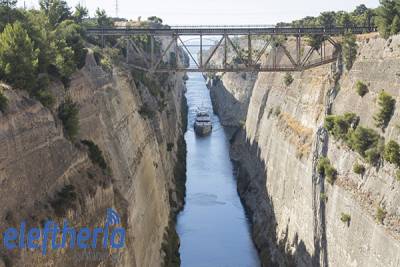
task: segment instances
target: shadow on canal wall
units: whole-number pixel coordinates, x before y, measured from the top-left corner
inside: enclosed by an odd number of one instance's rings
[[[238,129],[231,139],[231,158],[234,164],[237,177],[238,188],[238,192],[252,226],[252,237],[259,253],[260,259],[262,266],[315,266],[312,262],[319,262],[313,259],[302,240],[298,240],[297,234],[292,243],[288,245],[288,227],[279,242],[277,236],[277,223],[275,213],[274,204],[267,189],[266,185],[268,177],[266,175],[268,167],[260,156],[260,150],[256,142],[251,144],[246,138],[245,130]],[[288,246],[290,246],[290,250],[295,252],[288,252]]]

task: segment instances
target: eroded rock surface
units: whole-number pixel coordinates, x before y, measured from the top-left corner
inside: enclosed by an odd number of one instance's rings
[[[253,237],[264,265],[276,264],[280,266],[398,266],[400,262],[400,209],[400,184],[396,179],[396,168],[387,162],[378,168],[369,165],[355,152],[350,150],[346,145],[330,136],[321,137],[319,133],[328,109],[334,114],[340,115],[346,112],[354,112],[361,117],[360,125],[376,129],[388,142],[391,138],[399,143],[399,82],[400,36],[394,36],[387,41],[375,35],[359,36],[357,58],[351,70],[341,72],[341,63],[337,62],[299,73],[293,73],[294,82],[287,87],[284,83],[284,73],[259,73],[252,89],[234,83],[241,75],[236,73],[235,79],[224,75],[216,86],[209,86],[222,122],[229,121],[240,128],[232,140],[231,157],[238,165],[238,190],[253,222]],[[375,127],[373,117],[378,109],[376,98],[381,89],[389,92],[396,100],[395,112],[385,132]],[[338,172],[338,178],[333,186],[315,175],[315,159],[325,154]],[[356,93],[355,85],[359,79],[368,85],[369,92],[362,98]],[[361,162],[367,167],[364,176],[353,173],[354,162]],[[382,224],[376,220],[377,206],[383,207],[387,213]],[[340,220],[342,213],[349,214],[352,220],[347,224]],[[233,99],[231,107],[224,101],[226,95]],[[241,97],[246,94],[241,90],[250,90],[249,99]]]

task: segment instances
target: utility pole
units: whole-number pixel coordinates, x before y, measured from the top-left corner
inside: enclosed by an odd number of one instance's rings
[[[119,8],[118,4],[118,0],[115,0],[115,15],[117,19],[118,17],[118,6]]]

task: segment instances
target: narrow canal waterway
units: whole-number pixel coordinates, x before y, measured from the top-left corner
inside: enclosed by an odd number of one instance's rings
[[[217,116],[213,115],[213,131],[211,135],[206,137],[197,137],[193,130],[193,124],[197,108],[202,106],[207,108],[212,115],[212,107],[209,93],[202,75],[198,73],[191,73],[187,82],[187,91],[186,95],[189,109],[188,120],[188,130],[185,135],[187,146],[187,164],[186,203],[184,209],[178,216],[177,230],[180,237],[180,254],[183,267],[255,267],[260,266],[257,253],[251,238],[249,223],[239,198],[236,187],[236,179],[233,173],[233,167],[229,157],[229,144],[227,136],[219,122]]]

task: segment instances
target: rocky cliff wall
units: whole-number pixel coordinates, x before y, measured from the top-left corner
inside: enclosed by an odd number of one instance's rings
[[[341,71],[341,61],[292,75],[295,81],[287,87],[284,83],[284,73],[259,73],[248,100],[235,96],[244,94],[239,86],[229,86],[235,81],[226,76],[222,77],[217,86],[209,86],[220,117],[227,113],[237,117],[233,120],[227,115],[226,120],[245,121],[243,128],[238,124],[239,129],[232,141],[231,156],[238,168],[238,189],[253,224],[253,237],[265,266],[362,266],[398,266],[400,262],[399,215],[399,202],[400,184],[395,178],[396,168],[387,163],[377,168],[369,165],[355,152],[351,150],[343,143],[334,139],[321,127],[327,112],[330,107],[333,114],[341,115],[345,112],[356,112],[360,117],[360,124],[374,129],[388,140],[399,140],[399,82],[400,36],[395,36],[388,40],[384,40],[375,35],[359,36],[357,57],[351,71]],[[383,89],[397,99],[395,112],[385,132],[375,128],[373,117],[378,110],[377,95]],[[337,181],[332,185],[326,182],[315,169],[320,156],[327,156],[338,172]],[[224,94],[234,99],[247,112],[238,114],[225,105]],[[362,98],[356,93],[355,84],[359,79],[368,85],[369,92]],[[356,161],[366,165],[366,171],[363,176],[353,173],[353,166]],[[377,207],[381,207],[386,213],[382,224],[376,219]],[[348,224],[341,221],[342,214],[349,214],[351,219]]]
[[[18,225],[24,219],[31,226],[38,226],[48,217],[61,223],[64,218],[76,227],[85,226],[95,227],[104,225],[106,209],[112,207],[119,213],[127,233],[126,246],[120,250],[95,250],[100,254],[92,258],[87,256],[90,250],[65,249],[49,251],[48,256],[42,256],[40,251],[17,250],[1,252],[4,266],[149,266],[176,265],[179,260],[177,253],[178,241],[176,237],[174,217],[183,204],[185,168],[185,148],[183,133],[186,121],[185,114],[184,84],[181,75],[168,75],[156,82],[157,88],[150,88],[134,77],[128,67],[121,65],[112,67],[112,71],[106,71],[97,64],[92,52],[87,55],[86,65],[74,74],[68,90],[55,81],[50,88],[57,97],[57,105],[68,96],[79,106],[79,134],[74,143],[67,139],[61,122],[57,117],[57,109],[49,110],[20,90],[15,90],[4,85],[3,91],[10,101],[8,110],[0,116],[0,155],[1,201],[3,205],[0,210],[1,228]],[[90,140],[100,148],[108,166],[106,170],[102,169],[88,157],[88,149],[79,140]]]

